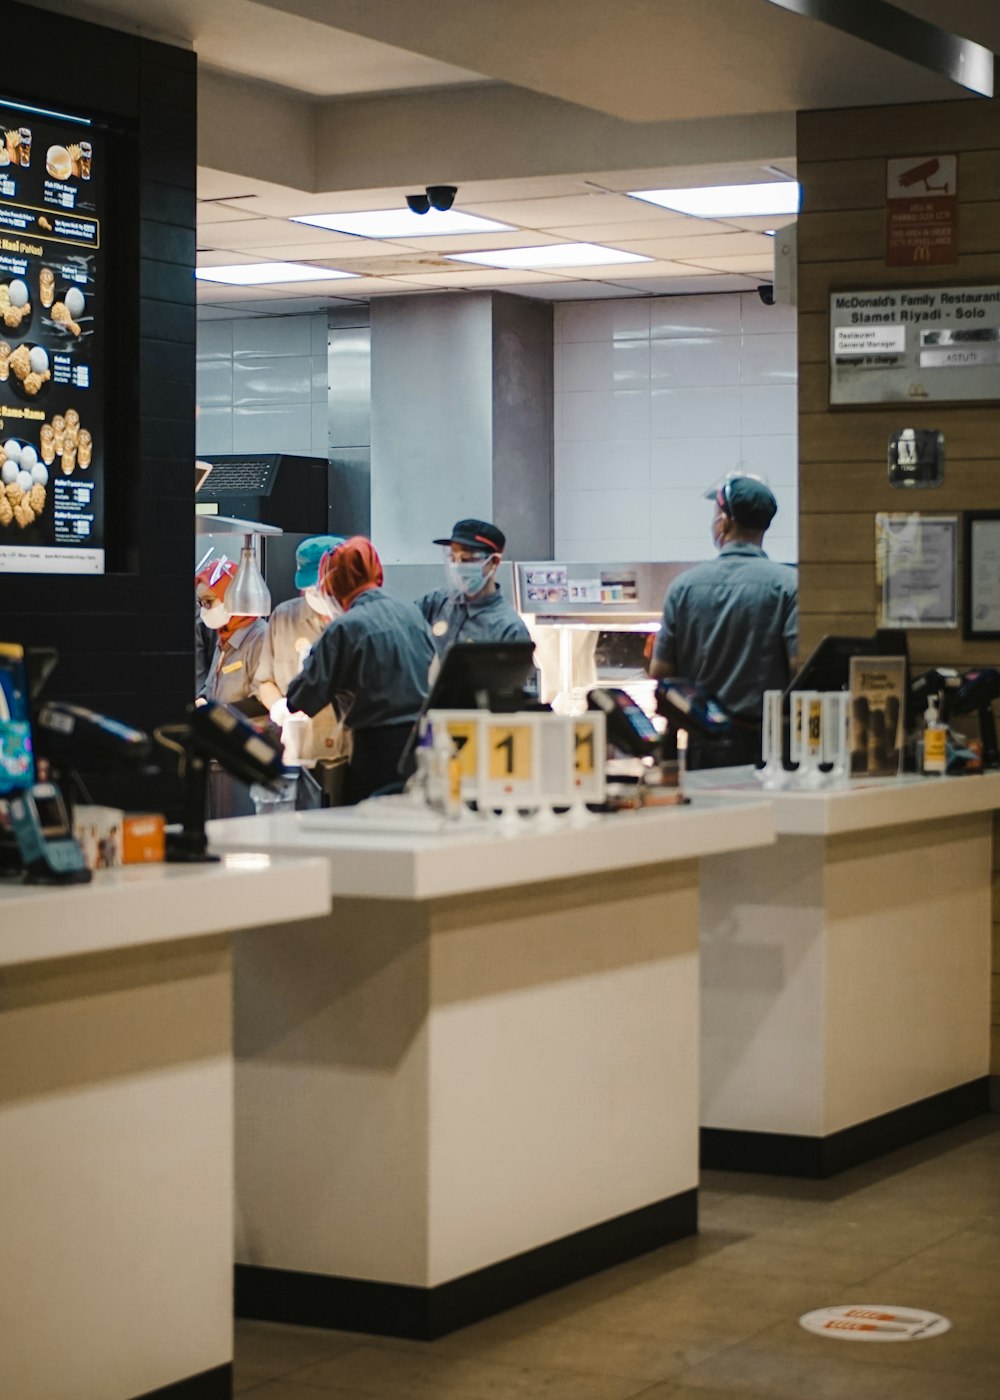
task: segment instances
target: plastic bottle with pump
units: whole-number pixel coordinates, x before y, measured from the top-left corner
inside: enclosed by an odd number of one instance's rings
[[[923,739],[923,773],[930,775],[944,775],[947,768],[947,725],[940,720],[939,707],[940,702],[938,696],[929,696],[927,703]]]

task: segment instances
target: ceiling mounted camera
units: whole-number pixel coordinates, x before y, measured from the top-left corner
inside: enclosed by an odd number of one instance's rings
[[[757,289],[758,295],[762,303],[767,306],[771,306],[775,304],[775,289],[773,284],[760,284]]]
[[[427,187],[426,193],[433,208],[440,212],[446,212],[452,208],[457,194],[457,187],[445,185],[434,185]]]
[[[429,210],[430,206],[430,199],[426,193],[420,194],[412,194],[406,196],[406,202],[409,209],[412,213],[420,215],[426,214]]]

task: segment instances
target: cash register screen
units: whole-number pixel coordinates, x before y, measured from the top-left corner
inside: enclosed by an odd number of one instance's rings
[[[23,656],[20,647],[10,647],[0,643],[0,796],[30,788],[35,781],[27,686]]]

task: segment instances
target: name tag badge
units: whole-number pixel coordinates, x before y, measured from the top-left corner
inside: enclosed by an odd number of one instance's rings
[[[243,668],[243,664],[242,660],[236,660],[221,667],[221,674],[227,675]]]
[[[432,634],[437,637],[441,637],[447,633],[448,627],[447,621],[443,619],[439,619],[432,625]]]

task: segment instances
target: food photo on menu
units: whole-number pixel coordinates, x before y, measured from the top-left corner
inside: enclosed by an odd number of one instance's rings
[[[15,567],[36,552],[39,559],[60,558],[72,571],[74,554],[87,556],[87,571],[103,567],[104,433],[103,428],[102,221],[103,189],[100,139],[88,120],[34,111],[0,100],[0,567]]]

